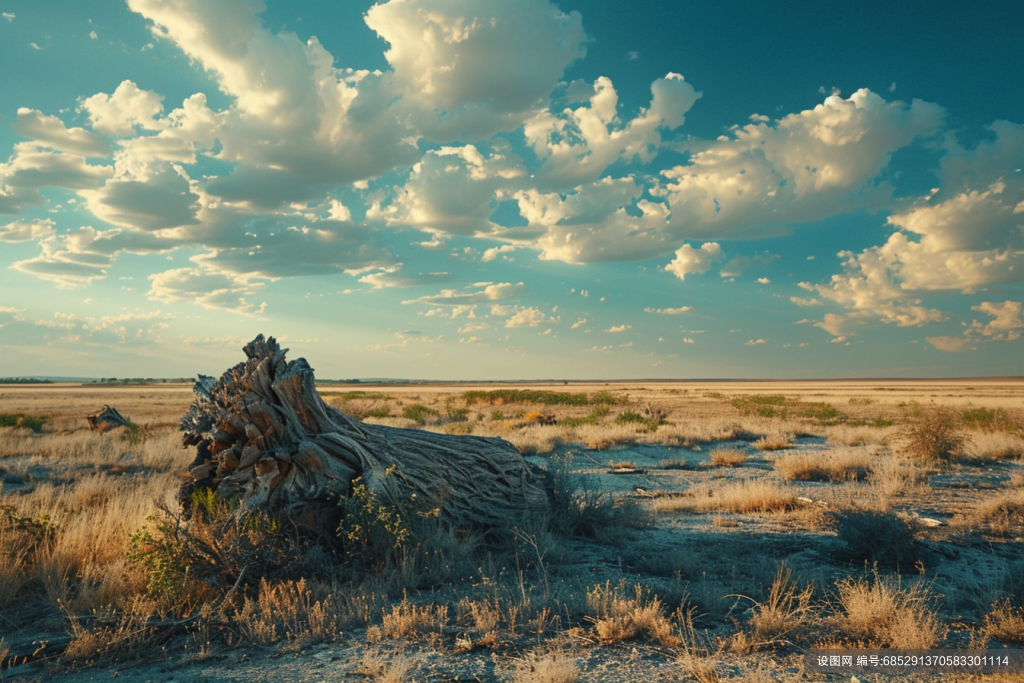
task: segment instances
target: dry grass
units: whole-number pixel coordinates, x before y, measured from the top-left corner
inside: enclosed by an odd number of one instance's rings
[[[389,658],[380,653],[370,650],[366,650],[354,669],[357,674],[368,677],[375,683],[404,683],[407,679],[413,663],[408,657],[400,654]]]
[[[846,446],[858,446],[883,444],[891,429],[866,426],[837,425],[826,428],[827,443]]]
[[[341,626],[344,620],[344,613],[338,601],[332,595],[316,596],[305,580],[280,582],[272,584],[261,578],[258,594],[255,599],[247,598],[234,619],[244,637],[254,643],[267,644],[285,640],[294,645],[301,646],[337,640],[342,636]]]
[[[1018,535],[1024,532],[1024,490],[1020,488],[1001,492],[976,502],[971,509],[955,517],[951,524],[961,528],[971,529],[978,528],[996,536],[1005,536]]]
[[[1006,644],[1024,644],[1024,609],[1012,606],[1007,600],[995,605],[985,619],[984,630],[986,636],[991,639]]]
[[[748,622],[754,647],[758,648],[770,645],[806,626],[809,620],[813,586],[807,586],[800,589],[793,578],[791,569],[782,564],[777,571],[765,602],[755,602],[752,615]]]
[[[744,464],[747,460],[747,456],[745,452],[739,449],[731,448],[719,448],[711,450],[709,455],[711,465],[717,467],[738,467]]]
[[[955,462],[965,454],[969,439],[962,429],[962,422],[958,414],[948,408],[938,407],[918,413],[892,435],[891,439],[899,444],[899,450],[906,457],[915,462],[923,464],[934,464]]]
[[[926,473],[910,464],[903,459],[888,453],[874,457],[867,480],[884,501],[889,500],[907,492],[925,480]]]
[[[440,633],[448,621],[448,606],[431,604],[420,606],[409,602],[407,596],[399,603],[392,606],[390,611],[384,613],[380,629],[382,637],[390,639],[399,638],[405,639],[421,637],[427,635]]]
[[[785,433],[773,433],[763,436],[754,442],[754,446],[760,450],[765,451],[776,451],[785,449],[791,447],[792,443],[792,435]]]
[[[908,649],[926,649],[936,647],[943,641],[946,631],[932,605],[934,597],[924,585],[919,583],[903,586],[901,581],[874,576],[873,579],[847,579],[837,583],[839,604],[842,610],[834,623],[850,641],[860,647]]]
[[[610,583],[596,586],[587,591],[587,609],[593,621],[599,641],[605,644],[643,638],[667,647],[675,647],[681,642],[671,622],[663,615],[660,598],[650,595],[649,590],[639,585],[634,586],[632,592],[623,582],[614,586]]]
[[[1024,458],[1024,439],[1020,436],[1003,432],[969,432],[970,442],[966,452],[967,458],[978,463],[983,463]]]
[[[658,512],[665,513],[681,511],[706,512],[715,511],[720,512],[759,513],[784,511],[796,507],[798,503],[796,494],[788,488],[769,481],[758,479],[746,479],[719,484],[701,484],[694,487],[681,496],[660,498],[654,501],[654,509]]]
[[[573,656],[565,653],[549,653],[545,654],[535,653],[520,659],[515,663],[511,679],[512,683],[576,683],[579,679],[579,671]]]
[[[845,449],[837,449],[823,452],[805,453],[788,453],[776,458],[773,463],[774,469],[787,481],[801,480],[806,481],[859,481],[865,479],[876,458],[863,450]]]

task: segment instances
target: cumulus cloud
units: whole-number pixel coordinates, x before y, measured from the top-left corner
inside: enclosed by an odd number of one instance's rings
[[[675,258],[665,267],[666,271],[672,273],[681,280],[685,280],[685,276],[689,274],[704,274],[710,269],[713,262],[720,261],[724,258],[724,253],[719,244],[715,242],[706,242],[698,249],[694,249],[690,244],[684,244],[675,253]]]
[[[443,283],[451,279],[451,274],[446,272],[421,273],[416,275],[406,275],[398,273],[403,264],[399,264],[388,269],[362,276],[358,281],[372,285],[374,289],[417,286]]]
[[[68,129],[62,121],[55,116],[46,115],[39,111],[22,107],[17,110],[17,118],[12,128],[17,134],[32,139],[36,142],[60,151],[87,157],[105,157],[111,153],[111,145],[103,137],[79,127]]]
[[[512,154],[504,140],[493,143],[491,154],[485,156],[476,146],[446,147],[428,152],[414,168],[409,179],[398,191],[393,203],[385,209],[379,209],[370,214],[372,218],[381,217],[390,224],[414,227],[438,233],[465,235],[486,234],[498,228],[489,221],[495,197],[522,184],[516,180],[526,177],[526,170],[518,156]]]
[[[768,340],[762,339],[755,340],[751,340],[745,343],[746,346],[753,346],[766,344]]]
[[[257,306],[246,299],[257,294],[265,285],[242,276],[234,276],[201,268],[180,268],[150,275],[151,286],[148,295],[148,299],[164,302],[187,302],[197,304],[207,308],[225,310],[241,314],[261,314],[266,306],[265,302]]]
[[[525,308],[519,310],[506,321],[505,328],[535,327],[546,322],[550,322],[543,312],[538,309],[533,307]]]
[[[651,105],[623,126],[619,124],[617,115],[618,97],[611,80],[601,76],[593,83],[591,96],[586,105],[575,109],[567,108],[559,115],[547,110],[537,114],[526,123],[524,131],[527,142],[543,162],[535,178],[542,188],[572,188],[596,180],[609,165],[618,160],[630,161],[636,159],[648,163],[662,143],[660,130],[677,128],[684,123],[684,115],[701,96],[680,74],[670,73],[665,77],[654,81],[651,86],[652,98]]]
[[[875,180],[888,164],[892,153],[918,138],[934,135],[939,129],[945,111],[939,106],[921,101],[890,103],[864,88],[846,99],[834,94],[812,109],[790,114],[773,123],[757,121],[733,130],[731,135],[709,143],[686,143],[691,155],[689,163],[665,171],[667,199],[671,209],[671,226],[681,238],[706,239],[723,236],[761,236],[779,233],[786,225],[811,221],[858,208],[880,208],[891,203],[892,186]]]
[[[689,312],[692,308],[689,306],[681,306],[683,307],[671,308],[653,308],[649,307],[645,308],[645,312],[659,314],[674,315]]]
[[[1021,302],[1007,300],[1003,302],[982,302],[976,306],[972,306],[972,310],[988,315],[993,319],[986,324],[974,319],[966,328],[961,336],[946,336],[926,337],[927,341],[937,349],[949,352],[959,352],[976,349],[979,342],[988,341],[1015,341],[1021,338],[1024,325]]]
[[[394,72],[394,81],[402,97],[400,108],[415,120],[416,128],[432,140],[478,139],[517,128],[549,95],[561,77],[566,66],[585,55],[583,23],[579,12],[564,13],[547,0],[393,0],[372,6],[365,16],[366,24],[390,44],[385,55]]]
[[[486,262],[494,261],[501,254],[514,252],[516,248],[514,245],[500,245],[502,246],[490,248],[484,251],[481,261]]]
[[[37,219],[33,220],[19,220],[0,226],[0,241],[7,242],[18,242],[43,239],[54,234],[54,222],[49,219]]]
[[[622,325],[614,326],[605,331],[607,332],[612,333],[619,333],[627,331],[633,328],[631,325],[623,324]]]
[[[145,130],[158,130],[162,125],[153,119],[163,111],[162,101],[164,97],[155,92],[141,89],[132,81],[126,80],[121,82],[112,94],[98,93],[83,100],[81,106],[88,114],[91,126],[94,130],[113,137],[126,137],[134,135],[136,125]]]
[[[435,295],[426,296],[402,302],[406,304],[419,303],[438,306],[464,306],[518,298],[525,292],[525,285],[521,282],[516,284],[508,283],[484,283],[476,283],[476,284],[464,290],[446,289]]]

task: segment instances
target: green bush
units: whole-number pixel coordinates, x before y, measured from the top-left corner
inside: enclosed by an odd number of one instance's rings
[[[0,427],[19,427],[29,429],[35,432],[40,432],[43,426],[48,419],[46,416],[34,416],[21,413],[0,413]]]
[[[524,403],[548,405],[568,405],[583,406],[588,405],[589,401],[586,393],[573,393],[536,390],[500,389],[496,390],[475,390],[464,392],[462,396],[468,406],[477,403],[488,405],[497,405],[519,403]]]
[[[438,415],[438,411],[420,404],[414,404],[403,407],[403,416],[409,419],[413,420],[420,424],[425,424],[428,417]]]

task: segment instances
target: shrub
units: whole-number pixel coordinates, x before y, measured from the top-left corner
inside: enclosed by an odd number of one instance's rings
[[[211,489],[201,489],[191,495],[191,517],[186,519],[182,514],[163,508],[160,515],[150,518],[150,524],[134,533],[129,540],[129,559],[142,567],[147,574],[147,590],[165,608],[180,607],[209,592],[210,587],[231,587],[246,568],[250,575],[271,578],[297,577],[308,566],[295,560],[306,556],[306,548],[290,535],[279,521],[263,513],[239,508],[236,503],[219,498]]]
[[[936,408],[929,411],[912,411],[912,419],[894,435],[900,441],[902,453],[915,462],[929,464],[955,462],[964,452],[968,439],[962,431],[959,416],[946,408]]]
[[[499,389],[495,390],[475,390],[464,392],[462,396],[468,406],[477,403],[488,405],[499,405],[517,403],[533,403],[547,405],[565,405],[584,406],[589,403],[587,395],[583,393],[573,393],[538,390]]]
[[[571,458],[559,458],[554,460],[548,470],[549,474],[550,500],[547,525],[553,533],[570,536],[575,535],[613,541],[617,531],[623,528],[643,528],[649,524],[649,519],[644,508],[631,500],[615,501],[608,493],[593,486],[588,478],[570,470]]]
[[[414,404],[403,407],[403,417],[413,420],[421,425],[426,423],[427,418],[438,415],[438,411],[420,404]]]
[[[787,481],[801,480],[808,481],[859,481],[866,478],[872,464],[872,456],[867,453],[849,450],[833,450],[823,453],[788,453],[775,459],[772,467]]]
[[[737,467],[744,464],[747,458],[746,453],[739,449],[733,448],[720,448],[710,451],[710,462],[712,466],[721,467]]]
[[[1008,644],[1024,644],[1024,609],[1013,607],[1007,599],[994,606],[990,613],[985,618],[984,630],[987,637],[998,642]]]
[[[48,419],[46,416],[38,416],[28,415],[21,413],[0,413],[0,427],[19,427],[31,430],[35,432],[40,432],[43,426]]]
[[[813,593],[813,586],[807,586],[801,591],[792,577],[792,571],[784,565],[779,565],[765,602],[755,602],[749,625],[753,630],[752,636],[755,646],[767,644],[793,632],[805,625],[810,609],[811,600]]]
[[[617,396],[611,392],[606,390],[602,390],[595,393],[590,399],[591,404],[608,406],[620,404],[624,402],[624,399]]]
[[[847,579],[838,583],[838,596],[842,611],[837,620],[840,629],[860,647],[910,649],[929,649],[937,646],[944,638],[945,630],[931,604],[933,598],[927,589],[918,583],[905,588],[899,580],[893,581],[876,576],[871,578]]]
[[[821,424],[828,425],[836,424],[842,421],[844,417],[840,411],[830,404],[822,402],[820,403],[811,403],[801,407],[795,414],[801,417],[806,417],[814,420]]]
[[[610,582],[588,589],[586,598],[588,611],[594,624],[599,640],[603,643],[609,643],[644,638],[668,647],[678,646],[681,642],[671,623],[663,614],[660,598],[651,595],[649,590],[640,585],[635,585],[631,595],[626,584],[621,582],[613,587]]]
[[[978,408],[968,408],[963,410],[960,416],[965,427],[976,430],[986,432],[1002,431],[1007,432],[1015,432],[1021,428],[1010,419],[1004,409],[1000,408],[991,409],[980,407]]]
[[[755,414],[763,417],[770,418],[774,417],[778,414],[784,416],[785,412],[786,397],[782,395],[761,395],[755,394],[732,399],[730,403],[745,415]],[[777,413],[776,408],[781,408],[781,412]]]
[[[907,570],[911,569],[920,558],[920,547],[915,538],[915,530],[908,522],[890,512],[852,509],[831,513],[831,518],[835,526],[838,539],[844,546],[838,555],[840,559],[851,562],[875,564],[880,567]]]
[[[776,451],[785,449],[790,447],[790,435],[778,433],[763,436],[754,443],[755,447],[763,451]]]

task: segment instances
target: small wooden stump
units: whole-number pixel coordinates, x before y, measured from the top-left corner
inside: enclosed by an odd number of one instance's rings
[[[104,404],[103,409],[93,414],[86,417],[91,430],[102,433],[114,428],[121,427],[128,427],[130,423],[114,408]]]

